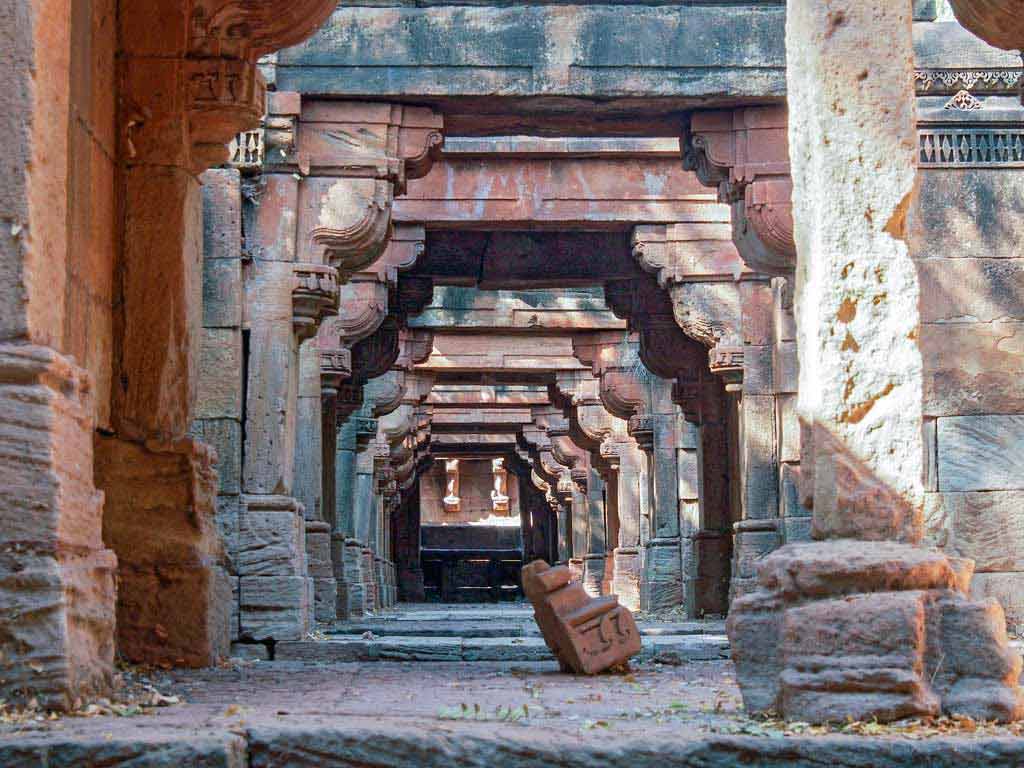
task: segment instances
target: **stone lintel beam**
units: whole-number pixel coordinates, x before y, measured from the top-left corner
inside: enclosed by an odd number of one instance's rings
[[[787,112],[784,104],[723,110],[698,111],[693,113],[681,141],[684,157],[684,168],[695,172],[704,184],[718,189],[719,200],[732,208],[733,237],[741,256],[750,268],[766,274],[790,275],[796,265],[796,247],[793,234],[792,196],[787,129]]]
[[[671,155],[668,150],[672,143],[661,140],[610,140],[585,142],[585,152],[558,151],[572,142],[548,139],[534,154],[509,151],[510,142],[474,139],[457,139],[446,146],[444,155],[421,183],[411,185],[408,194],[394,202],[395,221],[423,223],[434,229],[463,230],[525,229],[547,226],[561,229],[624,228],[637,221],[668,223],[681,220],[714,223],[730,232],[728,207],[712,200],[696,176],[679,166],[678,143]],[[471,153],[457,149],[469,141],[475,149]],[[661,151],[649,152],[650,142],[658,142]]]
[[[512,332],[497,332],[486,334],[472,334],[439,331],[433,334],[433,345],[429,358],[415,367],[418,371],[496,374],[520,373],[541,375],[564,370],[585,370],[574,354],[572,337],[568,332],[543,336],[543,343],[538,343],[537,335]]]

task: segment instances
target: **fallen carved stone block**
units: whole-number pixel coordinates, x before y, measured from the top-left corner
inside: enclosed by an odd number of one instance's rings
[[[593,599],[588,596],[579,582],[573,580],[568,566],[551,567],[545,561],[534,561],[522,569],[523,589],[535,609],[535,618],[547,644],[558,660],[563,670],[586,674],[598,674],[625,662],[641,651],[641,637],[630,611],[619,605],[615,595]]]

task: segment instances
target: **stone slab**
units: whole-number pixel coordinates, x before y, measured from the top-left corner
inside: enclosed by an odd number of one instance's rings
[[[1024,489],[1024,474],[1020,471],[1024,463],[1024,415],[991,415],[939,418],[937,426],[938,454],[938,486],[940,491],[984,491]]]
[[[974,560],[976,572],[1001,571],[1024,571],[1024,491],[995,491],[991,492],[946,493],[927,493],[925,507],[926,530],[929,541],[943,548],[947,553]]]
[[[921,346],[924,365],[925,415],[936,416],[1011,414],[1024,412],[1024,383],[1018,373],[1024,365],[1024,322],[1015,320],[993,322],[931,323],[921,326]]]
[[[516,637],[467,638],[428,636],[379,636],[371,639],[331,637],[325,641],[306,640],[277,642],[275,646],[275,662],[296,662],[339,663],[376,661],[511,662],[531,662],[554,661],[553,656],[540,636]],[[728,658],[729,643],[724,633],[698,635],[656,635],[643,637],[640,660],[675,664]]]

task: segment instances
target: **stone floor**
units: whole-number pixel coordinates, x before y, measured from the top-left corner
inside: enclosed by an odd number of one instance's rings
[[[567,766],[831,766],[915,766],[1016,766],[1024,764],[1024,741],[1019,730],[945,721],[886,728],[867,723],[826,730],[745,718],[729,660],[663,662],[651,655],[626,674],[590,678],[561,674],[554,661],[424,661],[322,662],[237,660],[213,670],[125,670],[131,686],[148,685],[182,703],[82,717],[19,717],[0,722],[0,766],[244,766],[278,768],[285,766],[477,766],[491,768]],[[527,608],[434,608],[400,612],[354,624],[334,626],[319,644],[342,642],[343,633],[389,631],[381,637],[449,640],[461,631],[468,640],[501,626],[497,641],[533,637]],[[676,637],[687,622],[644,621],[645,638]],[[694,630],[690,637],[715,636]],[[402,635],[403,627],[418,634]]]

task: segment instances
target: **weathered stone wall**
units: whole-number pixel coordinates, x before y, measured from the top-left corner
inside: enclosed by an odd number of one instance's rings
[[[952,554],[973,559],[977,567],[972,589],[977,596],[994,596],[1003,604],[1011,628],[1024,629],[1024,512],[1024,381],[1024,260],[1019,249],[1024,236],[1024,197],[1017,173],[1006,168],[968,168],[927,169],[921,174],[920,197],[912,213],[912,243],[921,282],[922,350],[924,359],[926,476],[926,529],[929,540]]]
[[[114,69],[116,22],[113,2],[37,0],[12,4],[0,17],[0,74],[5,85],[0,101],[0,129],[5,137],[4,181],[0,194],[0,419],[4,449],[0,464],[0,600],[5,609],[0,621],[0,696],[9,700],[35,695],[48,706],[68,706],[76,697],[107,688],[112,673],[115,557],[99,538],[103,495],[94,488],[93,469],[93,427],[109,425],[113,267],[117,245],[115,216],[116,92]]]

